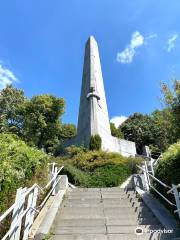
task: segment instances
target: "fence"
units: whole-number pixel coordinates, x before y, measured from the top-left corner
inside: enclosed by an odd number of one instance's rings
[[[174,213],[177,213],[180,219],[180,193],[178,190],[179,187],[180,189],[180,184],[176,185],[172,184],[172,186],[169,186],[154,176],[155,168],[157,165],[157,161],[158,163],[159,159],[155,161],[151,158],[146,158],[145,162],[144,160],[144,164],[142,167],[138,166],[137,167],[141,170],[142,170],[144,178],[144,189],[149,192],[150,188],[152,189],[171,206],[176,208],[176,210],[174,210]],[[167,194],[173,194],[175,199],[175,203],[173,203],[166,197],[156,189],[152,183],[152,180],[159,183],[163,188],[167,189]]]
[[[56,187],[62,177],[58,176],[60,172],[63,168],[63,166],[59,168],[56,165],[56,163],[51,163],[53,164],[49,164],[52,166],[50,180],[45,187],[41,188],[38,184],[34,184],[32,187],[28,188],[19,188],[17,191],[15,201],[13,205],[3,214],[0,217],[0,223],[2,223],[11,213],[12,215],[10,227],[10,228],[7,232],[2,239],[3,240],[18,240],[20,239],[27,240],[36,214],[38,214],[40,210],[44,205],[50,196],[56,194]],[[37,202],[38,198],[40,195],[40,193],[44,193],[47,192],[45,197],[41,204],[37,207]]]

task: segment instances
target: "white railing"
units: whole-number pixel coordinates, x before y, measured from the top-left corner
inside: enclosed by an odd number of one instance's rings
[[[180,184],[176,185],[172,184],[172,187],[171,187],[164,183],[160,180],[154,176],[154,171],[153,164],[150,163],[150,170],[148,170],[148,165],[146,161],[144,161],[144,165],[142,167],[138,166],[137,167],[141,170],[143,171],[144,178],[145,190],[148,191],[150,190],[150,188],[152,189],[162,198],[170,205],[176,208],[176,210],[174,210],[174,213],[178,213],[180,219],[180,193],[178,190],[179,187],[180,189]],[[167,194],[173,193],[175,199],[175,203],[173,203],[168,199],[154,187],[151,180],[153,180],[157,182],[163,187],[166,189],[169,189],[167,190]]]
[[[56,187],[59,182],[62,176],[58,176],[60,172],[63,168],[63,166],[59,168],[56,165],[56,163],[52,163],[51,176],[51,178],[49,182],[44,187],[40,187],[38,184],[34,184],[32,187],[28,188],[20,188],[17,190],[16,197],[14,204],[0,216],[0,225],[6,218],[6,217],[12,214],[12,217],[10,227],[6,234],[3,236],[2,240],[17,240],[21,239],[20,237],[22,236],[22,240],[28,240],[28,238],[36,213],[38,214],[41,209],[44,205],[50,196],[56,194]],[[37,202],[38,198],[40,195],[40,193],[46,193],[46,195],[44,199],[41,204],[37,206]]]

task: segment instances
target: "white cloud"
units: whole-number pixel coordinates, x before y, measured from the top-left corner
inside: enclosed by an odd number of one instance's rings
[[[6,85],[11,84],[14,82],[18,82],[19,81],[12,71],[11,72],[8,68],[4,67],[0,62],[0,89],[2,89],[6,87]]]
[[[157,38],[158,38],[158,35],[155,33],[153,33],[149,35],[146,37],[146,40]]]
[[[117,53],[117,61],[123,63],[131,63],[133,60],[133,58],[135,54],[135,50],[129,47],[128,46],[125,50],[119,53]]]
[[[117,61],[123,63],[131,63],[133,60],[134,54],[135,56],[136,50],[134,50],[144,44],[144,38],[140,33],[139,31],[135,31],[132,35],[130,43],[122,52],[118,52],[117,55]]]
[[[167,50],[169,52],[173,51],[172,50],[175,46],[176,41],[179,36],[178,34],[174,34],[173,36],[168,39],[167,44],[168,45]]]
[[[124,121],[128,119],[126,116],[114,116],[116,117],[111,117],[113,118],[109,121],[113,123],[114,123],[116,127],[119,127]]]
[[[130,47],[134,49],[135,48],[139,47],[139,46],[143,45],[144,41],[144,37],[137,31],[133,33],[132,36],[131,40]]]

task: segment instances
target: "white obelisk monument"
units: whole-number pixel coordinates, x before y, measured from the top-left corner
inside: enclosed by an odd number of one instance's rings
[[[102,73],[100,60],[98,46],[96,41],[94,37],[90,36],[86,44],[85,51],[83,72],[80,101],[78,121],[77,136],[68,142],[67,145],[84,145],[85,147],[89,147],[89,142],[92,135],[99,134],[102,140],[102,150],[120,153],[125,156],[134,155],[136,154],[136,150],[135,143],[114,137],[111,135],[110,124],[108,113]]]

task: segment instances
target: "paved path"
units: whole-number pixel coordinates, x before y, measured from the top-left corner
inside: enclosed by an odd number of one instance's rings
[[[157,237],[157,234],[147,233],[148,230],[153,230],[162,229],[162,227],[149,209],[138,199],[133,191],[117,188],[78,188],[73,190],[69,190],[57,215],[51,230],[52,238],[54,240],[128,240],[141,239],[145,240],[165,239]],[[136,236],[135,229],[139,226],[144,231],[143,235]]]

